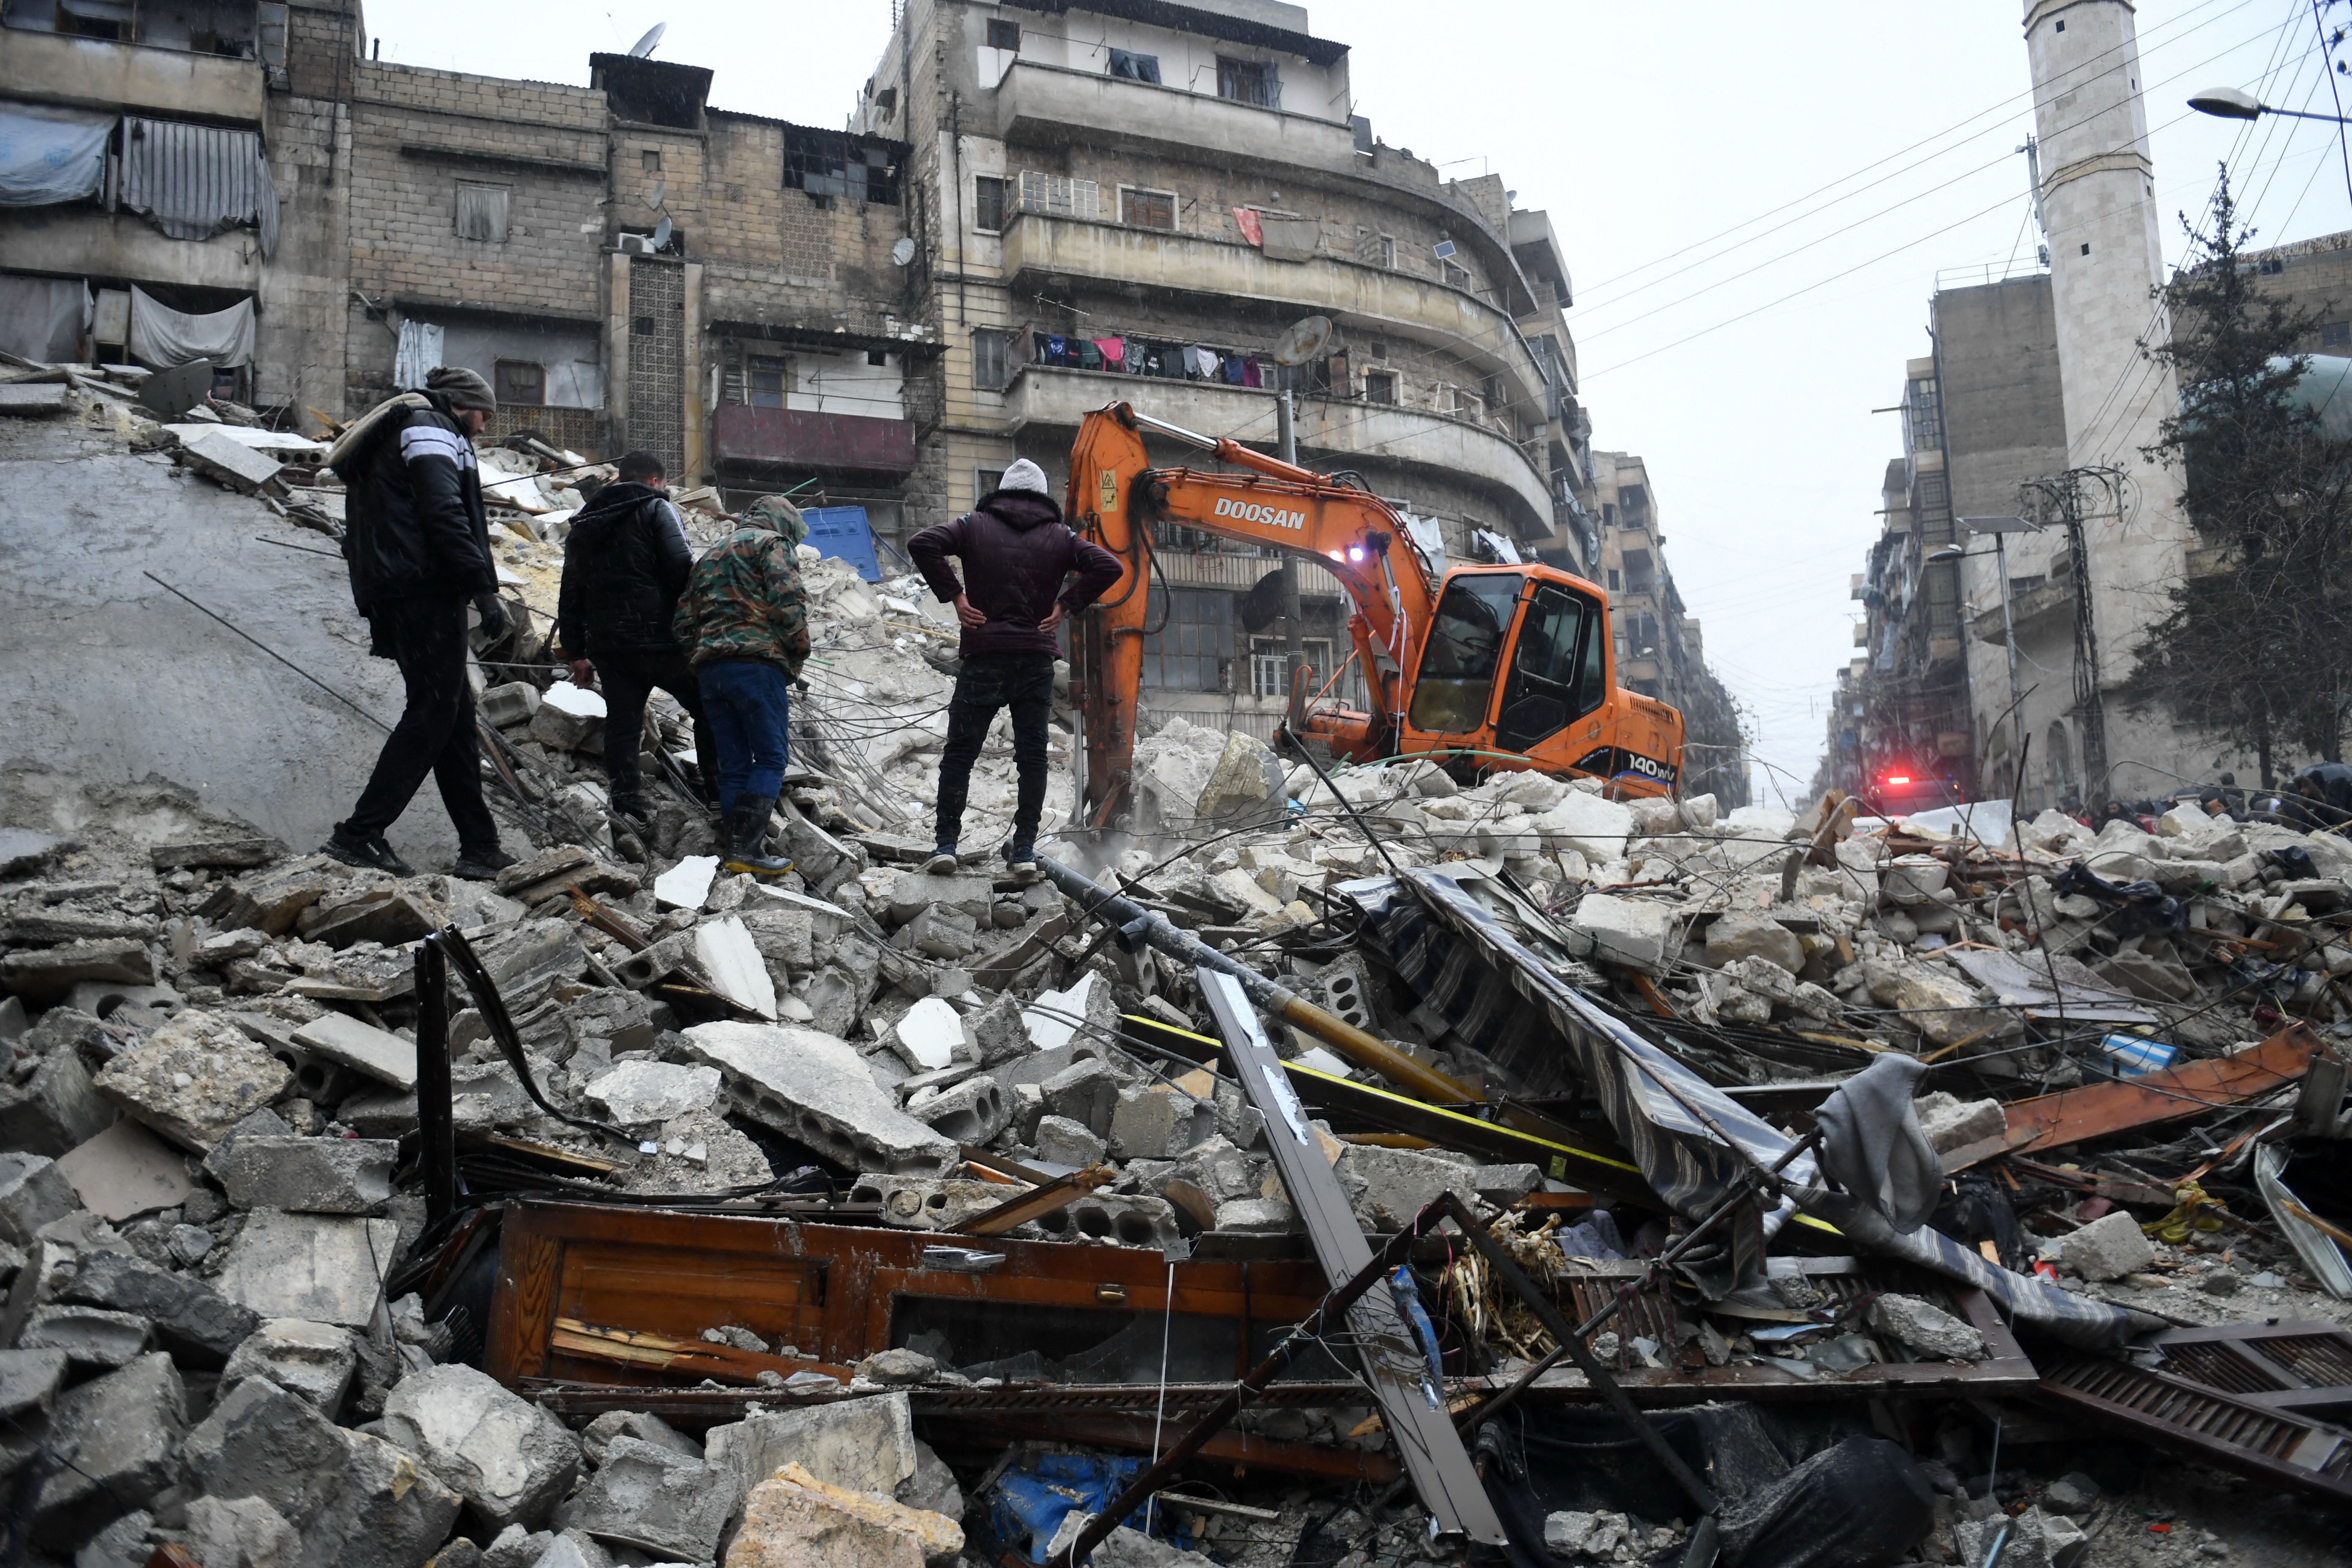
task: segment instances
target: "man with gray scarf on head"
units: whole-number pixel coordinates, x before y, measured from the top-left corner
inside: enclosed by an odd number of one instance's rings
[[[322,852],[346,863],[406,876],[415,872],[392,850],[384,835],[431,774],[460,842],[454,875],[485,881],[515,861],[503,851],[481,787],[473,693],[467,673],[469,604],[486,634],[494,638],[505,630],[472,437],[481,432],[497,405],[488,384],[477,372],[446,365],[429,373],[424,391],[403,393],[363,416],[334,444],[328,463],[346,484],[348,519],[343,546],[356,606],[371,625],[373,654],[396,661],[405,688],[405,705],[350,817],[336,825]]]

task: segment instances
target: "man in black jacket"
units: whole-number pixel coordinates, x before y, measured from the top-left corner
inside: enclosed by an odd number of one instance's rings
[[[404,394],[370,412],[330,456],[347,486],[347,526],[343,547],[357,609],[372,625],[372,653],[396,660],[404,681],[405,705],[351,816],[336,826],[322,851],[346,863],[407,876],[415,873],[393,852],[384,837],[430,773],[460,840],[455,875],[487,881],[514,860],[503,852],[481,788],[473,693],[467,675],[468,602],[493,639],[507,627],[489,549],[478,471],[470,438],[484,427],[496,402],[484,377],[457,366],[431,371],[424,392]]]
[[[560,657],[569,660],[575,684],[592,688],[600,678],[605,689],[604,757],[614,814],[641,826],[648,816],[638,760],[646,701],[656,687],[671,694],[694,720],[698,764],[707,791],[718,776],[709,728],[705,721],[697,677],[671,635],[672,617],[695,561],[680,517],[666,496],[663,463],[652,453],[633,450],[619,460],[615,481],[604,487],[573,521],[566,543],[557,622]]]

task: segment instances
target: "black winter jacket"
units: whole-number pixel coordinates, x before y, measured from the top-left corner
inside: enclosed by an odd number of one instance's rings
[[[1083,611],[1118,581],[1123,568],[1117,555],[1078,535],[1063,522],[1060,508],[1048,497],[1029,491],[999,489],[983,498],[972,513],[921,531],[908,541],[908,552],[940,602],[950,602],[960,591],[988,617],[984,626],[961,628],[960,652],[962,657],[1003,653],[1059,654],[1056,636],[1039,627],[1057,600],[1071,616]],[[962,584],[945,562],[950,554],[962,560]]]
[[[632,650],[664,649],[673,647],[671,617],[694,564],[693,553],[674,508],[659,492],[636,480],[606,484],[573,521],[566,543],[556,628],[562,657],[570,659]]]
[[[477,462],[469,438],[440,396],[427,394],[433,406],[386,417],[348,485],[344,551],[356,607],[367,616],[390,601],[418,597],[469,598],[497,590]]]

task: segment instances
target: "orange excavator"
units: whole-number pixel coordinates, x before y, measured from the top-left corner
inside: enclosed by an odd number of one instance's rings
[[[1339,479],[1141,415],[1123,402],[1087,415],[1072,450],[1066,513],[1076,529],[1122,559],[1123,575],[1076,628],[1072,683],[1085,722],[1087,816],[1108,823],[1127,805],[1147,626],[1154,524],[1174,525],[1310,557],[1341,584],[1353,605],[1348,626],[1354,649],[1339,671],[1323,672],[1316,699],[1296,671],[1287,727],[1300,743],[1356,763],[1399,755],[1429,756],[1460,772],[1524,770],[1605,779],[1612,796],[1666,795],[1677,787],[1685,729],[1676,709],[1617,685],[1605,591],[1587,580],[1539,563],[1455,567],[1436,582],[1400,515],[1379,497]],[[1146,433],[1204,451],[1242,472],[1151,468],[1142,440]],[[1325,700],[1349,664],[1360,664],[1368,712]]]

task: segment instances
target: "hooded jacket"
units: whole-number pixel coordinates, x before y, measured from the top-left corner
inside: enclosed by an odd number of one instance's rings
[[[972,513],[919,531],[908,542],[908,552],[940,602],[951,602],[960,592],[988,618],[983,626],[961,628],[959,651],[963,658],[990,654],[1059,654],[1055,636],[1039,628],[1057,600],[1073,616],[1095,602],[1121,575],[1121,563],[1108,550],[1081,538],[1063,521],[1060,508],[1050,497],[1026,489],[999,489],[983,498]],[[946,563],[950,554],[961,558],[964,570],[961,583]]]
[[[366,616],[394,600],[420,597],[470,598],[497,589],[478,467],[471,441],[444,397],[429,394],[404,394],[385,408],[339,470],[348,486],[344,551],[356,607]]]
[[[670,649],[675,606],[695,564],[692,551],[676,510],[662,494],[641,481],[620,481],[605,485],[573,521],[566,541],[556,628],[562,655],[565,659],[630,651]]]
[[[694,667],[727,660],[758,660],[780,667],[789,678],[797,679],[810,648],[803,589],[790,529],[799,521],[796,510],[775,508],[765,499],[746,510],[736,531],[695,562],[672,618],[673,637]]]

